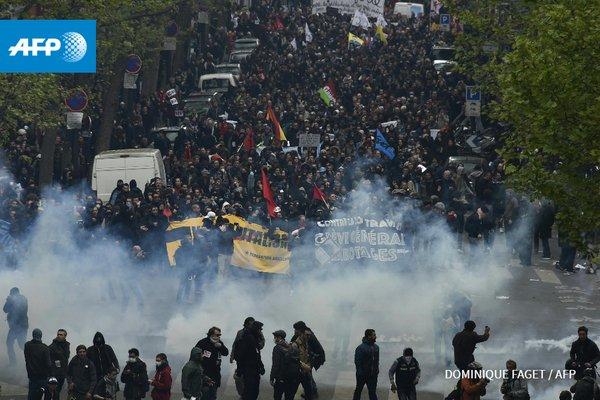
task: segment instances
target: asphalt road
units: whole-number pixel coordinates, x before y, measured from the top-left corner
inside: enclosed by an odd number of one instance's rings
[[[566,275],[554,269],[551,261],[540,259],[536,253],[533,267],[521,267],[515,259],[508,265],[496,266],[494,273],[508,282],[499,289],[489,290],[483,286],[469,293],[473,301],[472,319],[483,325],[493,319],[492,336],[489,342],[481,344],[476,351],[476,358],[486,367],[494,369],[502,368],[507,358],[514,358],[522,369],[545,370],[543,378],[529,380],[533,399],[548,400],[557,398],[560,390],[568,389],[572,382],[555,374],[561,370],[568,355],[567,350],[576,334],[577,325],[587,325],[592,338],[597,338],[600,331],[600,275],[589,275],[581,271],[572,275]],[[430,339],[404,329],[404,334],[397,337],[378,331],[381,357],[381,371],[379,381],[378,397],[383,400],[398,398],[389,389],[387,370],[395,358],[400,355],[403,347],[409,346],[414,348],[423,370],[418,392],[418,399],[443,399],[451,390],[457,380],[445,378],[445,367],[436,363]],[[327,352],[327,363],[315,375],[321,400],[351,399],[354,385],[354,366],[351,356],[356,345],[354,338],[360,337],[363,327],[352,323],[356,319],[362,321],[369,312],[369,307],[357,302],[352,312],[340,319],[350,329],[339,329],[347,336],[324,337],[320,338]],[[1,368],[0,373],[2,392],[1,399],[22,399],[26,392],[23,380],[14,378],[8,368]],[[223,365],[223,382],[219,394],[220,399],[229,400],[238,399],[232,376],[233,372],[228,362]],[[260,399],[268,399],[273,396],[267,378],[262,378]],[[493,381],[489,387],[485,399],[501,399],[497,382]],[[185,359],[170,359],[175,375]],[[175,383],[173,398],[180,398],[179,383]],[[342,350],[343,357],[333,353],[333,349]],[[158,342],[156,347],[160,347],[161,338],[147,338]],[[553,254],[557,255],[558,251],[553,243]],[[367,398],[366,387],[362,398]],[[269,357],[270,348],[263,358]]]

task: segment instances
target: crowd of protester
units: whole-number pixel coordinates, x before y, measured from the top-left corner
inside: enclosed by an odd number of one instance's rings
[[[531,244],[534,236],[541,238],[545,257],[550,257],[548,241],[555,214],[551,204],[531,201],[504,189],[504,161],[492,151],[484,163],[467,172],[463,164],[449,163],[449,157],[460,154],[452,123],[462,112],[465,81],[459,73],[439,73],[433,66],[432,45],[452,41],[452,34],[440,31],[429,14],[408,18],[392,12],[392,7],[386,7],[385,40],[376,34],[376,26],[366,29],[350,25],[351,16],[334,13],[315,15],[301,2],[262,1],[248,9],[231,3],[223,25],[208,32],[207,39],[192,55],[184,68],[169,78],[166,89],[146,98],[139,96],[131,107],[121,102],[111,140],[111,149],[154,147],[161,151],[168,180],[155,179],[140,187],[135,181],[118,183],[107,203],[97,199],[85,183],[93,160],[96,122],[92,121],[90,131],[69,131],[56,137],[53,174],[55,186],[76,192],[80,206],[76,212],[85,238],[110,237],[149,253],[161,251],[163,233],[169,221],[204,215],[232,213],[257,222],[269,223],[260,178],[262,169],[267,171],[281,220],[294,230],[301,215],[311,220],[328,218],[334,210],[344,209],[349,194],[357,188],[383,184],[390,196],[373,195],[364,212],[390,210],[390,197],[396,201],[403,200],[424,212],[408,214],[404,229],[418,236],[419,226],[436,217],[446,221],[462,249],[463,234],[472,247],[490,248],[495,231],[520,232],[536,217],[535,232],[527,232],[525,242],[515,238],[516,252],[524,265],[531,264]],[[8,222],[11,238],[19,238],[30,228],[42,205],[39,183],[41,133],[24,126],[5,148],[5,159],[15,181],[4,177],[0,192],[3,203],[0,218]],[[236,38],[256,36],[261,44],[243,64],[240,85],[202,115],[193,114],[177,119],[164,91],[175,88],[180,99],[196,89],[199,75],[214,72],[216,63],[226,60]],[[297,149],[299,134],[319,134],[322,142],[317,149]],[[288,139],[280,142],[265,112],[271,106]],[[376,129],[380,129],[395,154],[393,158],[376,149]],[[182,128],[173,142],[153,128],[178,123]],[[336,100],[328,108],[316,91],[331,82]],[[364,38],[365,46],[348,46],[348,32]],[[574,251],[561,260],[561,267],[572,269]],[[325,202],[312,196],[315,185],[324,195]]]

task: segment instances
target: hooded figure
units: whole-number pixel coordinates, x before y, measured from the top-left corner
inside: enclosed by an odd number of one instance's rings
[[[183,366],[181,377],[183,397],[189,399],[192,397],[201,398],[202,396],[205,378],[204,371],[202,364],[202,351],[199,347],[194,347],[191,352],[189,361]]]
[[[34,399],[37,394],[39,394],[41,388],[45,386],[50,375],[51,369],[50,355],[48,347],[42,342],[42,330],[35,328],[32,333],[33,339],[25,344],[24,351],[25,361],[27,373],[29,380],[29,400]]]
[[[93,363],[96,368],[96,376],[98,381],[104,377],[109,372],[111,368],[120,369],[118,361],[114,352],[111,346],[105,343],[104,335],[97,331],[93,339],[93,345],[87,349],[87,356]]]
[[[26,339],[28,327],[28,305],[27,298],[19,292],[19,288],[15,287],[11,289],[9,294],[3,307],[3,311],[7,314],[6,318],[9,326],[9,330],[6,341],[7,345],[7,351],[10,365],[16,364],[16,357],[14,349],[14,343],[16,340],[18,344],[23,350]]]

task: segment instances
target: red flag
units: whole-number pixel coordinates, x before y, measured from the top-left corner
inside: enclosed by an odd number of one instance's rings
[[[313,199],[316,200],[320,200],[324,202],[326,202],[324,193],[315,185],[314,184],[313,191]]]
[[[243,142],[243,146],[246,151],[250,151],[255,148],[255,144],[253,136],[254,134],[253,130],[249,127],[246,132],[246,135]]]
[[[285,28],[285,27],[279,16],[276,16],[273,24],[272,27],[273,30],[281,30]]]
[[[274,127],[275,135],[275,140],[276,142],[287,141],[287,139],[285,135],[285,133],[278,120],[270,104],[267,108],[266,119],[272,123]]]
[[[171,219],[170,218],[173,214],[172,212],[168,206],[165,206],[162,213],[167,219]]]
[[[274,201],[273,195],[270,187],[270,183],[266,172],[263,168],[261,171],[261,180],[263,196],[267,204],[268,214],[270,218],[276,218],[277,216],[275,212],[276,205]]]
[[[335,85],[332,79],[329,79],[327,83],[327,85],[330,89],[331,92],[333,96],[336,100],[336,102],[338,98],[336,90]]]

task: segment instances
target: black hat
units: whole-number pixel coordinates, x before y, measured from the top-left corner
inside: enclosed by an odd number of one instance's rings
[[[294,329],[302,331],[306,330],[307,326],[306,325],[303,321],[297,321],[293,326]]]
[[[279,337],[283,339],[285,339],[286,335],[285,331],[281,330],[276,330],[278,331],[273,332],[274,337]]]

